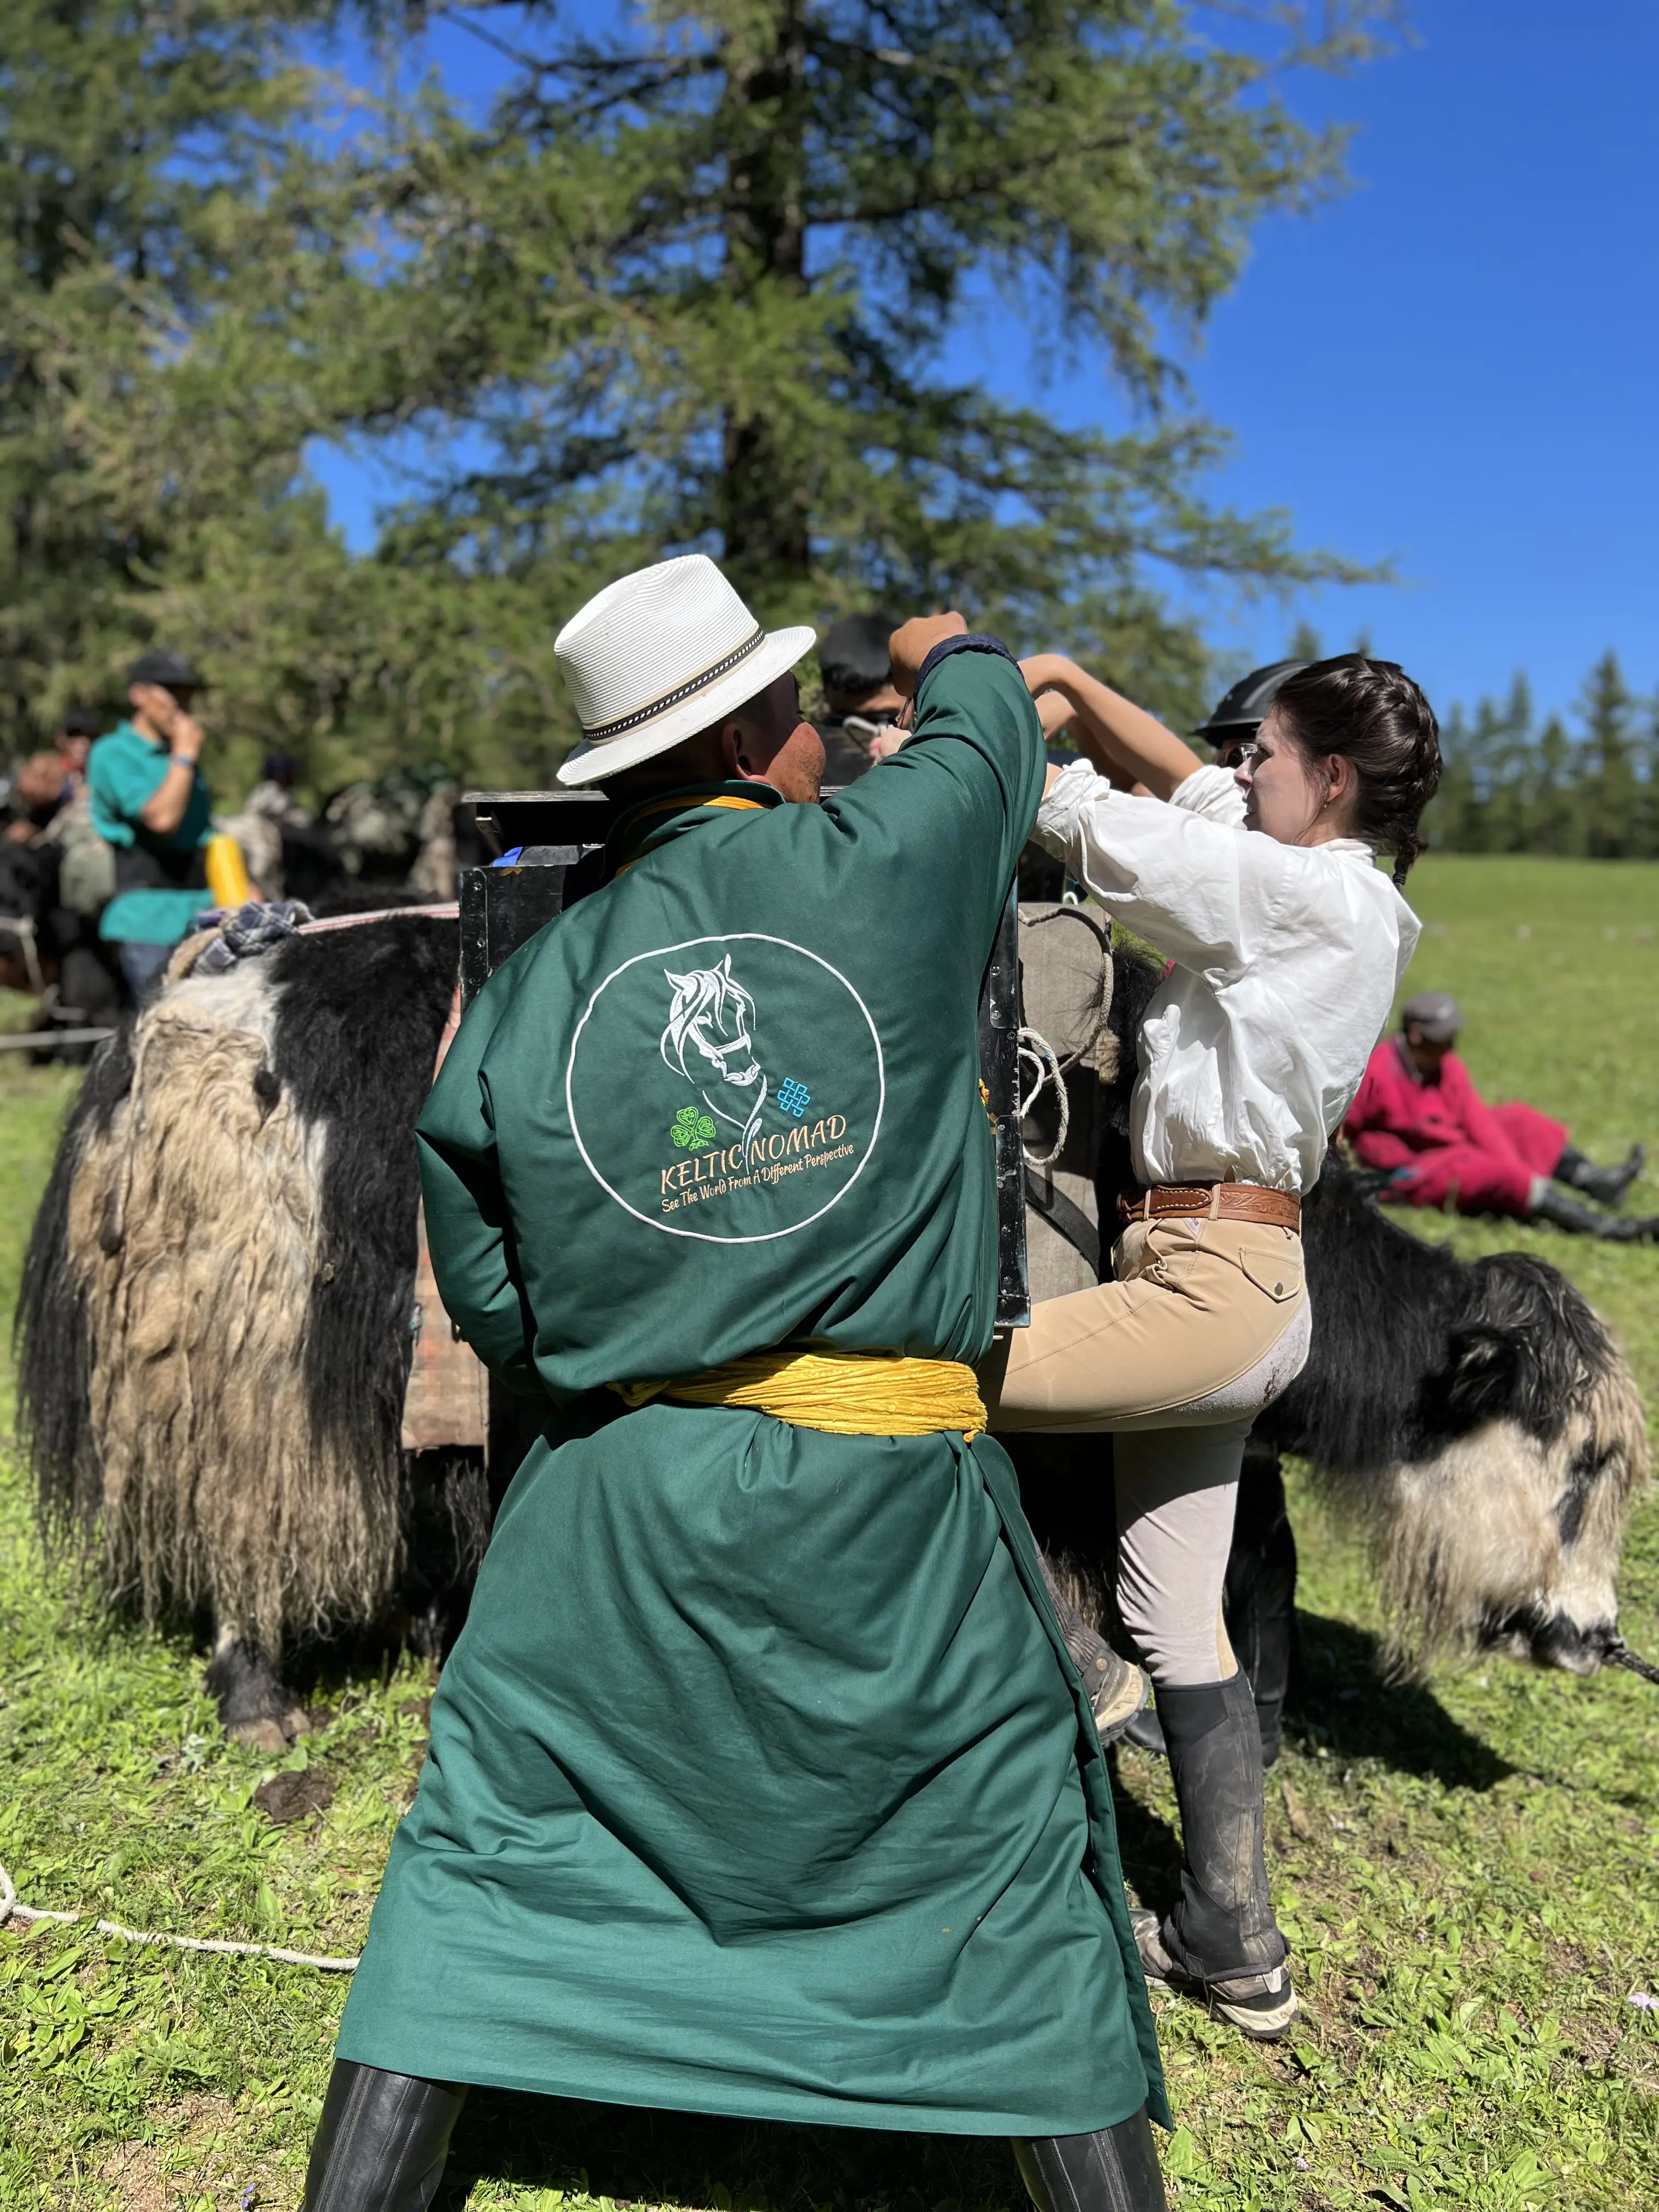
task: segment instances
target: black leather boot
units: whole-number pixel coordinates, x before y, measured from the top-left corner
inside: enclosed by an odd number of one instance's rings
[[[1150,1912],[1133,1915],[1136,1938],[1149,1978],[1200,1996],[1213,2011],[1257,2039],[1274,2039],[1288,2032],[1297,2009],[1285,1961],[1287,1949],[1275,1923],[1265,1869],[1263,1771],[1255,1703],[1249,1680],[1241,1669],[1224,1683],[1162,1688],[1158,1701],[1180,1814],[1183,1856],[1182,1900],[1161,1928]]]
[[[393,2074],[356,2063],[336,2060],[309,2163],[302,2212],[427,2212],[441,2183],[453,2130],[467,2094],[467,2087]]]
[[[1149,2117],[1144,2106],[1137,2112],[1109,2130],[1077,2136],[1015,2141],[1013,2146],[1019,2172],[1036,2212],[1168,2212]]]
[[[1552,1172],[1553,1178],[1610,1207],[1620,1207],[1629,1188],[1645,1165],[1645,1146],[1639,1144],[1633,1146],[1622,1164],[1599,1168],[1570,1145],[1564,1152]]]
[[[1621,1243],[1651,1242],[1659,1230],[1659,1223],[1651,1218],[1595,1212],[1548,1183],[1535,1184],[1529,1219],[1546,1222],[1566,1231]]]

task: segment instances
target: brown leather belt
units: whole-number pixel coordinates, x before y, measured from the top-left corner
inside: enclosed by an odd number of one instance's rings
[[[1167,1217],[1206,1218],[1246,1221],[1300,1231],[1300,1199],[1292,1194],[1246,1183],[1224,1182],[1212,1185],[1169,1185],[1124,1190],[1117,1203],[1124,1220],[1152,1219]]]

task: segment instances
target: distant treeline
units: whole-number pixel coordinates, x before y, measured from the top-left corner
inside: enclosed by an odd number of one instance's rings
[[[1638,698],[1625,682],[1617,657],[1610,651],[1593,667],[1568,724],[1553,714],[1539,726],[1527,681],[1517,676],[1506,701],[1481,700],[1472,716],[1454,707],[1441,732],[1445,769],[1440,792],[1424,823],[1435,848],[1462,852],[1519,853],[1613,858],[1659,858],[1659,700]]]

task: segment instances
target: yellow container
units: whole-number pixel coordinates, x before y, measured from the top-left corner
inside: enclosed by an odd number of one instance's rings
[[[206,842],[204,864],[207,885],[217,907],[234,909],[252,900],[254,895],[240,848],[233,836],[217,832]]]

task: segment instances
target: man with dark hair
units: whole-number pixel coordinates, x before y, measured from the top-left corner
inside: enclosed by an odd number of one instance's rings
[[[1406,1000],[1399,1033],[1376,1047],[1344,1130],[1362,1164],[1389,1176],[1380,1195],[1388,1201],[1543,1221],[1563,1230],[1620,1242],[1647,1241],[1659,1225],[1650,1220],[1593,1212],[1567,1194],[1571,1191],[1617,1208],[1645,1164],[1645,1148],[1638,1143],[1619,1166],[1597,1167],[1572,1146],[1566,1127],[1522,1102],[1487,1106],[1453,1046],[1464,1024],[1455,1000],[1445,993],[1427,991]]]
[[[116,894],[104,911],[100,934],[117,947],[122,974],[134,999],[141,1002],[151,995],[176,945],[188,933],[196,915],[215,902],[207,884],[204,849],[212,834],[210,789],[198,763],[204,733],[190,711],[204,681],[187,659],[158,647],[141,655],[128,669],[129,715],[90,749],[88,770],[94,827],[115,853]]]
[[[58,726],[58,753],[70,774],[79,777],[86,775],[86,757],[104,732],[104,716],[89,713],[83,706],[70,706]]]
[[[103,716],[83,709],[70,709],[63,714],[55,734],[55,746],[67,775],[76,780],[77,788],[84,778],[91,745],[101,733]]]
[[[830,716],[817,726],[825,752],[824,785],[832,789],[855,782],[891,746],[887,735],[905,702],[891,680],[888,640],[897,625],[888,614],[878,612],[844,617],[830,627],[819,650],[820,672]]]

